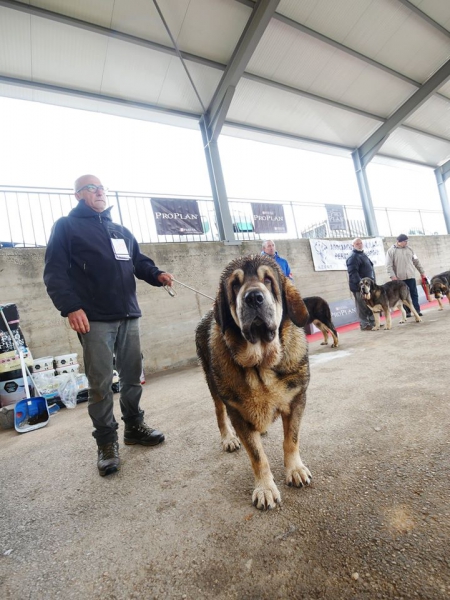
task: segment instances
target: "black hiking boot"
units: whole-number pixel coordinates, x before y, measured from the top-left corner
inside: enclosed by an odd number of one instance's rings
[[[140,444],[146,446],[154,446],[161,443],[166,439],[163,433],[150,427],[143,422],[131,425],[133,424],[125,424],[124,441],[125,445],[131,445]]]
[[[118,442],[116,441],[98,447],[98,460],[97,464],[100,476],[104,476],[109,475],[116,472],[120,469],[119,446]]]

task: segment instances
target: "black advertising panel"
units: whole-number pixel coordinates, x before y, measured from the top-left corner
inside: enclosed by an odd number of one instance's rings
[[[188,200],[168,198],[151,198],[151,202],[158,235],[200,235],[204,233],[203,226],[199,211],[197,200]]]
[[[286,233],[287,231],[283,206],[280,204],[258,203],[252,203],[252,207],[255,229],[255,233],[263,234],[270,233]]]

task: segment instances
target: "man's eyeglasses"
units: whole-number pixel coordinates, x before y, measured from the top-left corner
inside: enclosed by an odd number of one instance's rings
[[[97,191],[98,190],[106,193],[109,189],[101,185],[87,184],[75,192],[78,193],[84,190],[86,190],[90,192],[91,193],[96,193]]]

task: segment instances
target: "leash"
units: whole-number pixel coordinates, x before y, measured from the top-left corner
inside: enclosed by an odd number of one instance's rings
[[[189,286],[174,278],[171,280],[186,288],[191,290],[192,291],[209,299],[214,301],[214,298],[203,293]],[[176,290],[175,290],[171,287],[164,285],[164,288],[171,297],[175,297],[177,295]]]

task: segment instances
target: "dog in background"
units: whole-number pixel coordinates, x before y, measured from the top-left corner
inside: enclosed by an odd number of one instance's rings
[[[389,281],[382,285],[378,285],[370,278],[363,278],[360,282],[360,292],[363,299],[374,314],[375,321],[375,325],[372,330],[380,330],[380,312],[383,311],[386,317],[385,330],[391,330],[391,316],[390,309],[400,309],[402,317],[399,323],[406,323],[406,313],[402,305],[404,304],[409,307],[417,322],[421,322],[421,319],[414,307],[412,303],[410,292],[408,287],[404,282],[399,280]]]
[[[252,497],[253,504],[259,509],[271,509],[281,502],[281,496],[273,478],[260,436],[278,416],[282,417],[284,436],[283,448],[284,452],[285,478],[287,485],[300,488],[310,483],[311,473],[301,460],[299,449],[299,428],[306,401],[306,391],[309,381],[309,364],[306,337],[303,327],[308,323],[308,311],[296,287],[281,271],[273,259],[266,256],[249,256],[238,258],[230,262],[221,275],[219,287],[213,307],[203,318],[196,329],[196,348],[215,406],[216,415],[224,450],[231,452],[236,450],[243,444],[249,456],[255,477],[255,486]]]
[[[336,349],[339,345],[339,340],[337,332],[332,321],[331,312],[329,305],[323,298],[316,296],[311,297],[304,297],[303,300],[308,310],[309,315],[308,324],[312,323],[323,333],[324,340],[320,345],[328,345],[328,335],[331,334],[333,341],[331,347]]]
[[[441,300],[443,296],[446,296],[450,304],[450,270],[442,273],[431,278],[430,285],[430,294],[433,294],[437,300],[439,305],[439,310],[443,310],[442,300]]]

